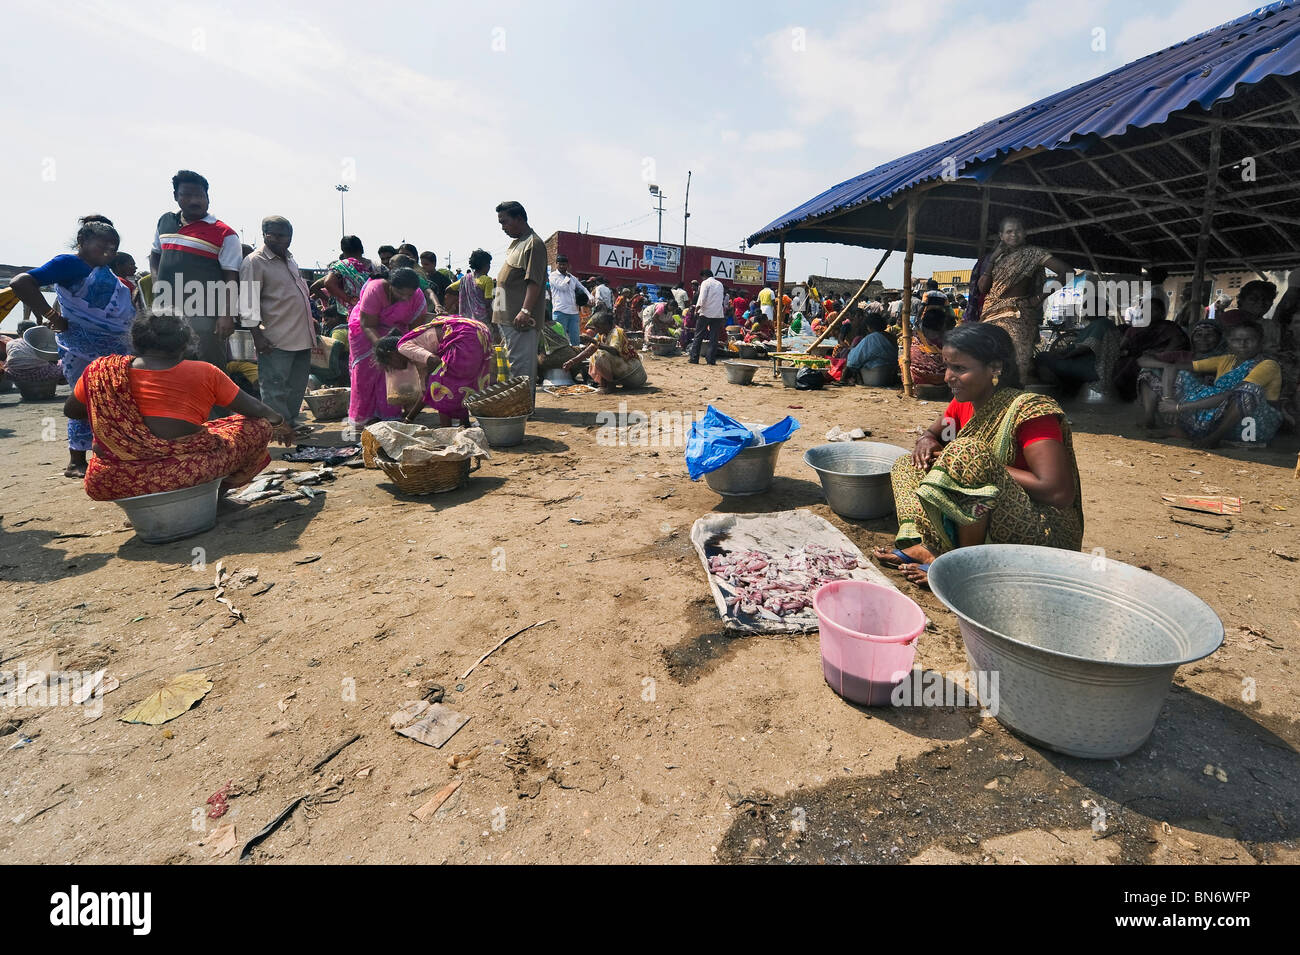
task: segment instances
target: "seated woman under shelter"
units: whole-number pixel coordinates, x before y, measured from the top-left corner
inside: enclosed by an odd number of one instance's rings
[[[281,415],[240,389],[223,371],[206,362],[183,359],[193,335],[184,319],[173,315],[144,315],[135,319],[130,332],[136,355],[112,355],[96,358],[87,366],[63,409],[71,420],[88,421],[93,435],[92,453],[83,484],[93,500],[112,500],[191,487],[223,477],[222,490],[245,485],[271,461],[267,448],[273,436],[284,445],[294,444],[294,433]],[[237,413],[209,422],[212,407],[226,407]]]
[[[1276,361],[1262,357],[1263,331],[1257,322],[1247,320],[1232,326],[1225,332],[1229,353],[1181,365],[1175,383],[1175,396],[1162,399],[1158,410],[1173,413],[1179,428],[1200,447],[1213,448],[1224,442],[1246,447],[1259,447],[1273,440],[1282,421],[1280,405],[1283,372]],[[1212,384],[1203,383],[1195,373],[1213,373]]]
[[[994,325],[967,322],[946,334],[943,350],[947,382],[955,398],[916,443],[912,454],[899,457],[892,470],[892,483],[899,525],[895,549],[876,548],[874,555],[884,565],[901,568],[908,579],[924,585],[931,560],[949,550],[986,543],[1032,544],[1074,550],[1081,548],[1084,522],[1079,474],[1067,418],[1059,405],[1048,397],[1020,389],[1016,348],[1006,330]]]

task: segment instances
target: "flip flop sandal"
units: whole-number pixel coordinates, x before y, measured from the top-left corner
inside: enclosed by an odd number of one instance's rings
[[[907,554],[899,548],[893,548],[891,554],[899,559],[900,564],[896,565],[884,564],[884,566],[899,569],[907,565],[919,565],[928,572],[929,564],[922,564],[915,558]]]

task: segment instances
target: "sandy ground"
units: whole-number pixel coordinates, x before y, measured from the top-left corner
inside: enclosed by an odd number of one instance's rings
[[[1136,439],[1130,412],[1072,408],[1086,504],[1086,548],[1154,570],[1205,598],[1224,619],[1228,641],[1214,656],[1180,671],[1152,740],[1127,759],[1096,762],[1068,758],[1025,743],[969,707],[869,711],[840,701],[823,682],[816,637],[724,636],[687,534],[694,519],[712,510],[812,509],[866,550],[892,538],[892,521],[846,522],[831,513],[800,456],[835,424],[870,428],[873,438],[907,446],[942,407],[863,387],[797,393],[761,371],[753,387],[729,386],[718,369],[650,358],[651,388],[625,397],[541,398],[525,444],[497,452],[461,491],[424,498],[401,497],[379,471],[347,470],[316,500],[257,504],[190,540],[154,547],[136,541],[116,505],[92,502],[60,473],[66,457],[58,403],[19,404],[15,392],[0,397],[0,460],[4,460],[0,530],[0,657],[6,670],[57,653],[63,670],[106,670],[121,681],[93,722],[76,706],[0,710],[0,854],[14,862],[233,863],[239,854],[198,845],[216,827],[234,822],[240,846],[301,795],[309,798],[250,855],[255,862],[663,862],[756,861],[1256,863],[1300,860],[1300,736],[1294,692],[1300,636],[1297,566],[1270,551],[1300,556],[1300,495],[1293,435],[1269,451],[1212,453]],[[595,415],[623,400],[632,410],[702,412],[708,403],[752,421],[794,414],[804,426],[783,450],[771,493],[728,502],[686,476],[681,447],[603,447]],[[388,715],[436,682],[469,723],[439,751],[393,733]],[[117,717],[176,675],[194,669],[215,684],[198,706],[161,727],[125,723]],[[1240,494],[1244,507],[1227,533],[1172,522],[1161,492]],[[966,668],[955,618],[932,597],[905,584],[935,623],[920,641],[918,663],[939,672]],[[208,590],[218,559],[232,572],[257,568],[258,583],[229,594],[248,620],[234,621]],[[453,780],[462,783],[433,817],[420,823],[409,814]],[[503,646],[462,682],[459,675],[505,634],[553,617]],[[229,812],[207,820],[208,796],[230,783]],[[317,760],[355,733],[362,737],[313,773]],[[477,757],[453,770],[447,758],[477,750]]]

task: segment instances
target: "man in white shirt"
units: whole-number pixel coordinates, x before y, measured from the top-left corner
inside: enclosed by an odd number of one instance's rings
[[[683,310],[690,306],[690,298],[686,290],[679,285],[672,290],[673,297],[678,309]]]
[[[703,269],[699,273],[702,280],[696,305],[696,329],[688,360],[693,364],[698,364],[702,344],[706,333],[709,338],[709,347],[705,362],[709,365],[716,365],[719,337],[726,325],[725,310],[725,291],[721,282],[713,277],[711,270]]]
[[[589,298],[587,290],[569,270],[569,261],[566,255],[561,254],[556,256],[556,269],[549,274],[549,281],[553,318],[562,325],[571,345],[578,345],[580,332],[578,291]]]
[[[614,303],[615,299],[614,294],[603,276],[595,276],[596,286],[592,293],[599,302],[604,304],[606,308],[612,312],[614,308]]]

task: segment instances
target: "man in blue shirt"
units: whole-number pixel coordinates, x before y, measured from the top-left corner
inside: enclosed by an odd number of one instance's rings
[[[867,313],[866,322],[869,332],[848,354],[846,364],[848,371],[857,373],[864,370],[896,365],[898,361],[898,347],[883,333],[887,321],[881,313]]]

